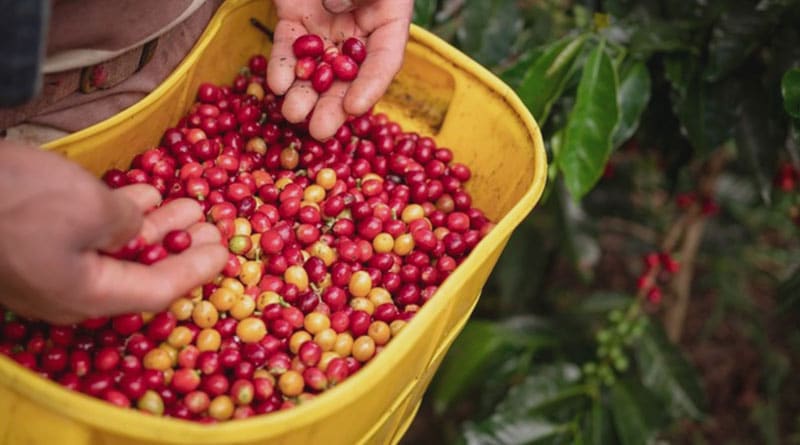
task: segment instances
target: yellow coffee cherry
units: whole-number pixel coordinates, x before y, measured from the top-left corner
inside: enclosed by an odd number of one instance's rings
[[[308,288],[309,281],[307,274],[305,270],[302,266],[296,265],[288,267],[284,273],[284,280],[288,283],[293,284],[297,287],[300,292],[305,292]]]
[[[259,311],[263,311],[268,305],[276,303],[280,303],[281,298],[280,295],[272,291],[267,291],[260,293],[256,300],[256,309]]]
[[[401,213],[401,217],[402,221],[408,224],[413,221],[425,217],[425,213],[423,207],[418,204],[410,204],[405,207]]]
[[[381,287],[376,287],[371,290],[368,296],[369,301],[373,303],[376,308],[382,304],[389,303],[393,302],[391,294],[385,288]]]
[[[237,279],[229,277],[225,277],[220,284],[220,287],[224,287],[229,289],[233,291],[234,293],[239,294],[243,294],[245,289],[243,284]],[[241,262],[245,262],[242,258]]]
[[[394,253],[400,256],[404,256],[407,255],[414,249],[415,245],[413,237],[411,234],[406,233],[399,236],[395,239],[393,249]]]
[[[170,362],[170,366],[173,367],[177,364],[178,350],[166,342],[159,344],[159,348],[167,352]]]
[[[323,372],[327,370],[327,367],[331,360],[339,357],[335,352],[329,351],[324,351],[321,356],[320,361],[317,366]]]
[[[314,337],[314,342],[320,346],[323,351],[332,351],[335,345],[338,335],[333,329],[329,328],[317,333]]]
[[[233,414],[235,407],[231,397],[224,395],[219,395],[211,401],[208,407],[208,412],[209,416],[217,420],[228,420]]]
[[[210,301],[218,311],[227,311],[234,305],[238,298],[238,295],[232,290],[226,287],[219,287],[213,291],[209,298]]]
[[[330,320],[328,316],[324,314],[317,312],[314,312],[307,314],[304,320],[304,327],[310,334],[314,335],[330,327]]]
[[[370,324],[368,331],[368,335],[372,338],[376,345],[382,346],[388,343],[391,337],[391,330],[390,326],[386,323],[382,321],[375,321]]]
[[[241,295],[233,306],[229,311],[229,314],[234,318],[238,320],[242,320],[246,318],[251,316],[254,312],[256,308],[256,302],[253,298],[248,295]]]
[[[257,285],[261,280],[263,272],[263,267],[261,261],[245,261],[242,265],[239,275],[239,279],[244,285],[249,287]]]
[[[308,202],[316,203],[320,203],[325,199],[326,193],[325,189],[321,185],[314,184],[307,187],[304,191],[303,199]]]
[[[347,288],[354,297],[366,297],[372,288],[372,280],[369,274],[363,269],[352,274]]]
[[[371,315],[373,314],[375,309],[375,305],[369,299],[365,298],[355,298],[350,301],[350,306],[353,310],[366,312]]]
[[[365,362],[371,359],[375,355],[375,351],[376,345],[374,340],[370,336],[364,335],[357,338],[353,344],[352,353],[353,357],[360,362]]]
[[[346,332],[338,334],[334,346],[333,351],[337,354],[342,357],[346,357],[351,354],[354,341],[352,335]]]
[[[335,170],[328,168],[322,168],[317,174],[315,178],[315,182],[320,186],[326,190],[331,190],[334,186],[337,180],[337,176]]]
[[[190,299],[184,298],[179,298],[171,304],[169,309],[171,313],[175,316],[177,320],[182,321],[188,320],[191,316],[194,308],[194,303]]]
[[[180,348],[187,345],[191,343],[193,337],[193,333],[188,327],[184,326],[178,326],[173,329],[168,338],[167,341],[170,345],[176,348]]]
[[[376,253],[388,253],[393,251],[395,241],[393,237],[388,233],[383,232],[378,234],[373,240],[373,247]]]
[[[305,343],[312,340],[312,336],[307,332],[303,330],[299,330],[294,333],[290,338],[289,345],[290,351],[294,354],[298,354],[301,346]]]
[[[304,380],[301,374],[294,370],[289,370],[281,375],[278,380],[278,387],[285,396],[290,397],[295,397],[301,394],[305,385]]]
[[[201,301],[196,304],[192,314],[192,319],[195,324],[202,329],[203,328],[211,328],[216,324],[219,318],[219,314],[218,311],[210,301]]]
[[[216,329],[212,328],[207,328],[201,330],[198,334],[196,341],[196,346],[201,352],[206,351],[215,351],[219,350],[221,343],[221,335]]]
[[[263,99],[265,95],[265,91],[263,87],[259,83],[255,82],[250,82],[246,89],[246,95],[255,96],[259,101]]]
[[[256,343],[262,340],[266,336],[267,332],[266,325],[260,318],[251,317],[240,321],[237,325],[236,330],[236,334],[243,343]]]
[[[309,247],[309,253],[313,256],[320,258],[324,262],[326,266],[330,266],[336,261],[337,257],[336,251],[331,247],[325,243],[321,241],[317,241]]]
[[[143,362],[144,369],[150,369],[164,371],[172,366],[171,359],[168,352],[161,348],[153,348],[144,355]]]

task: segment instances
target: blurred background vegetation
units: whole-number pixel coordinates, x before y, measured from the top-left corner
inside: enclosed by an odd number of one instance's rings
[[[799,150],[800,84],[800,1],[784,0],[416,0],[415,22],[444,38],[500,76],[517,91],[541,126],[551,164],[549,185],[538,207],[514,234],[481,297],[479,306],[440,369],[404,443],[553,444],[800,444],[800,383],[794,378],[800,368],[800,236]]]

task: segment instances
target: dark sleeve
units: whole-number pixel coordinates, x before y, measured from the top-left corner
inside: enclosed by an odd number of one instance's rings
[[[49,0],[0,0],[0,107],[7,107],[19,105],[35,97],[41,86],[41,78],[40,71],[44,56],[50,8]]]

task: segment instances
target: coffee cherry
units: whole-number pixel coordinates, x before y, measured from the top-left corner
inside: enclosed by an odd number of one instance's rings
[[[342,49],[342,53],[350,57],[355,63],[359,65],[363,63],[367,56],[367,52],[366,45],[360,40],[354,37],[350,37],[343,42]]]
[[[167,251],[174,254],[182,252],[190,247],[192,241],[191,236],[186,230],[174,230],[167,233],[164,237],[163,244]]]
[[[306,57],[315,58],[322,55],[325,47],[322,38],[317,35],[311,34],[307,34],[297,38],[292,45],[293,53],[298,59]]]
[[[317,93],[323,93],[330,89],[333,83],[335,74],[333,67],[329,64],[324,62],[319,64],[311,77],[312,86]]]
[[[343,81],[350,81],[354,80],[358,73],[358,66],[354,60],[348,55],[341,54],[335,57],[331,65],[334,73],[337,78]]]

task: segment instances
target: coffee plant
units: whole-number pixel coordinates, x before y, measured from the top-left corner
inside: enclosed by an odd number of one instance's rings
[[[798,386],[790,376],[799,367],[800,335],[796,329],[800,306],[800,194],[798,188],[800,165],[800,2],[789,0],[604,0],[431,0],[415,2],[415,22],[443,37],[501,77],[518,93],[541,127],[550,161],[548,186],[540,204],[512,238],[482,295],[479,307],[445,359],[405,443],[528,444],[762,443],[800,443]]]

